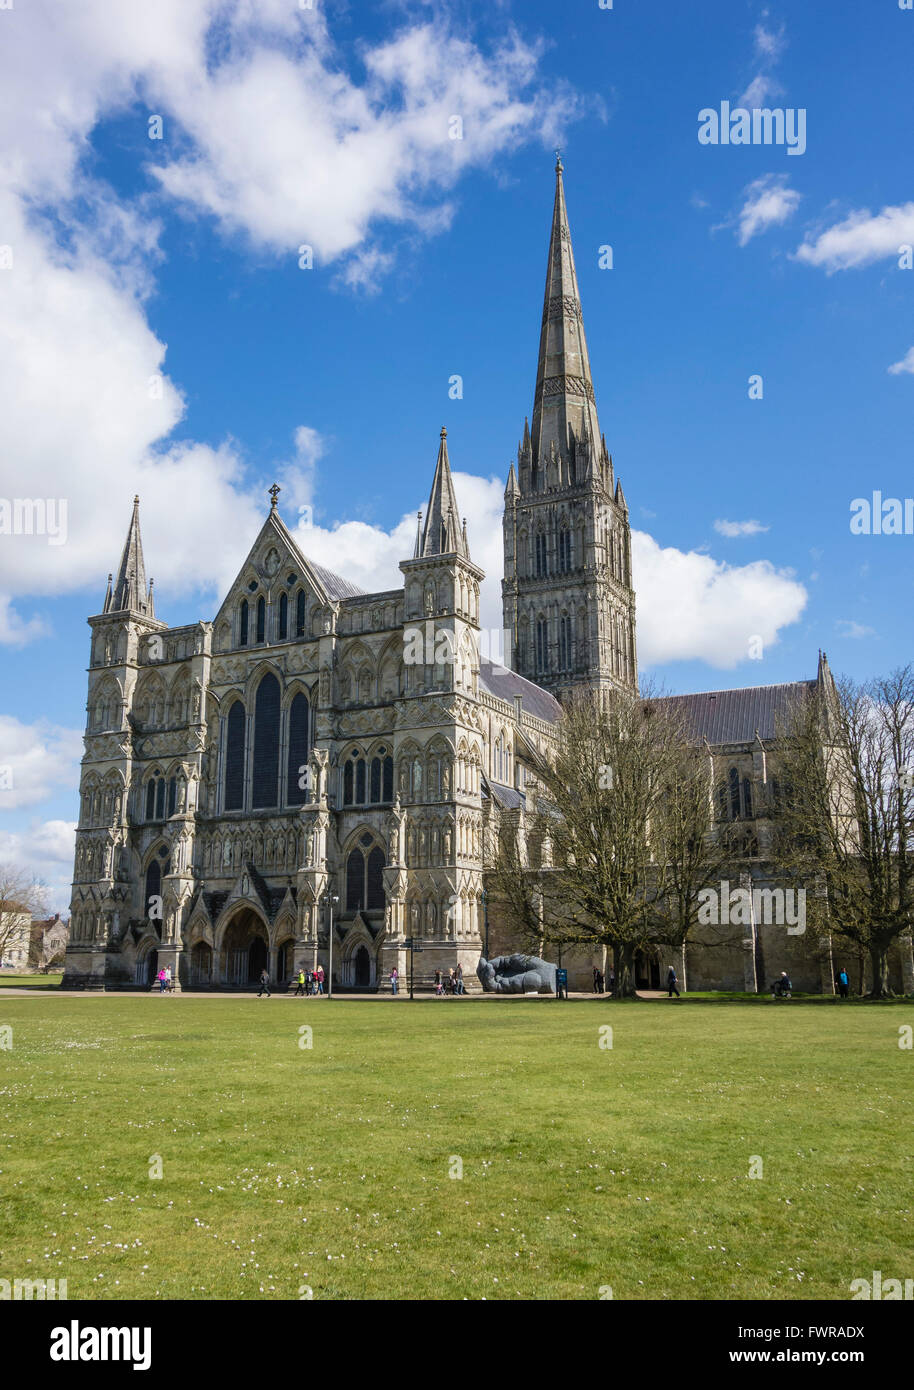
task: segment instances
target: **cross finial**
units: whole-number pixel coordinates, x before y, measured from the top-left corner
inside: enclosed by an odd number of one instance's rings
[[[561,149],[557,148],[555,151],[556,159],[556,164],[555,168],[557,173],[562,172],[563,166],[561,156]]]
[[[277,501],[281,488],[275,482],[268,491],[271,498],[271,510],[275,510],[277,506]]]

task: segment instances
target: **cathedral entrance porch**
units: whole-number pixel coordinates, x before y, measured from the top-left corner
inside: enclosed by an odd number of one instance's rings
[[[158,960],[158,951],[154,948],[148,950],[145,955],[141,957],[136,966],[136,983],[141,987],[152,989],[155,984],[159,967]]]
[[[259,916],[248,908],[243,908],[226,927],[219,956],[218,973],[220,983],[226,988],[244,989],[259,985],[259,979],[262,969],[268,968],[269,954],[267,931]]]

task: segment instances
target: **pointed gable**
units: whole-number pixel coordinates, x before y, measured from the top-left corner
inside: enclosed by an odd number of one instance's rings
[[[217,614],[217,622],[237,594],[247,595],[243,585],[246,578],[253,573],[265,584],[270,584],[275,577],[291,567],[311,591],[320,604],[361,595],[364,591],[349,581],[307,558],[279,515],[275,495],[270,511],[262,527]]]

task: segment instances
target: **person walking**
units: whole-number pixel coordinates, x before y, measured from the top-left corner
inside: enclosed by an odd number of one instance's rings
[[[159,985],[160,994],[164,994],[166,986],[166,976],[165,969],[161,968],[158,973],[157,978]]]
[[[849,977],[847,971],[842,967],[839,971],[836,977],[836,983],[840,997],[845,999],[849,997]]]
[[[616,978],[614,969],[610,969],[609,978],[609,993],[614,995],[616,980]]]
[[[434,978],[435,996],[441,996],[443,992],[442,985],[441,969],[436,969]]]
[[[300,995],[304,998],[305,992],[305,974],[303,969],[300,969],[297,976],[297,983],[295,993],[296,996]]]
[[[672,998],[674,993],[678,999],[680,994],[675,968],[671,965],[669,968],[667,978],[668,998]]]
[[[465,995],[465,990],[463,976],[462,965],[458,962],[455,973],[455,993],[459,995]]]
[[[592,972],[593,976],[593,991],[595,994],[600,992],[599,985],[599,980],[600,978],[598,969],[595,965]]]
[[[319,964],[315,972],[316,992],[319,995],[323,995],[324,973],[323,966]]]
[[[257,997],[261,997],[265,992],[268,998],[271,996],[270,987],[270,978],[267,970],[265,967],[260,974],[260,989]]]
[[[390,971],[390,976],[391,992],[394,996],[398,995],[399,978],[397,969],[394,966]]]
[[[167,965],[165,968],[165,992],[173,992],[173,980],[171,966]]]

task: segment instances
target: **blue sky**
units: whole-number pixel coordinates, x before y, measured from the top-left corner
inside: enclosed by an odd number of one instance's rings
[[[822,646],[836,670],[862,677],[908,661],[912,536],[850,534],[852,499],[912,495],[910,445],[914,379],[913,273],[899,248],[914,242],[914,192],[907,149],[914,14],[889,0],[869,4],[625,3],[451,5],[320,5],[300,11],[292,0],[166,0],[149,10],[93,0],[65,10],[38,2],[0,13],[3,137],[0,224],[13,264],[1,272],[0,498],[66,498],[67,542],[0,534],[0,764],[13,768],[13,786],[0,791],[0,856],[25,861],[55,883],[56,906],[65,906],[84,709],[89,614],[99,611],[107,572],[116,567],[136,490],[160,617],[175,623],[211,616],[268,509],[267,486],[278,477],[286,523],[313,507],[305,551],[366,587],[394,584],[431,481],[440,425],[445,424],[472,552],[489,572],[484,622],[499,624],[500,494],[533,394],[556,146],[559,142],[600,419],[632,512],[641,665],[675,691],[811,677]],[[698,112],[724,102],[806,111],[806,147],[700,145]],[[314,268],[299,269],[300,245],[313,246]],[[149,117],[159,115],[164,138],[149,139]],[[749,399],[751,376],[762,377],[763,399]],[[448,396],[453,375],[463,377],[463,399]],[[598,267],[609,244],[614,268]]]

